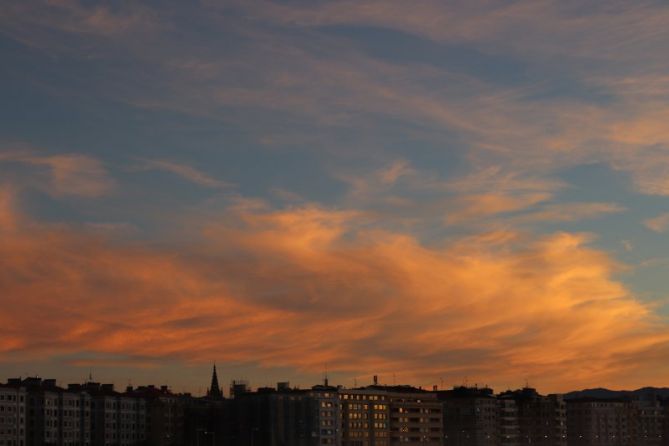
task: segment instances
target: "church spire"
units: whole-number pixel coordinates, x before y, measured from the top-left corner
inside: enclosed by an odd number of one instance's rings
[[[219,386],[217,375],[216,366],[214,363],[213,368],[213,372],[211,381],[211,385],[207,395],[212,398],[219,398],[219,399],[223,397],[221,390]]]

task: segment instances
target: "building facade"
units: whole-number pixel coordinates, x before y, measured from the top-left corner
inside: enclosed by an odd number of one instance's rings
[[[441,446],[443,442],[443,410],[441,402],[437,398],[436,393],[424,392],[408,386],[395,386],[386,388],[390,409],[390,445],[397,445],[413,444],[427,446]]]
[[[569,445],[578,446],[632,446],[636,444],[633,419],[634,409],[631,402],[622,400],[587,398],[580,398],[567,401],[567,421]]]
[[[518,408],[515,400],[508,398],[497,399],[498,407],[499,441],[500,446],[520,446],[520,429],[518,417]]]
[[[501,399],[514,400],[517,409],[518,431],[519,444],[529,444],[543,446],[567,446],[567,424],[566,403],[561,395],[541,395],[534,389],[527,387],[513,391],[506,391],[497,396]]]
[[[343,389],[339,392],[341,412],[341,418],[342,446],[390,446],[390,414],[389,397],[387,392],[373,388],[363,388],[361,389]]]
[[[27,395],[26,388],[19,383],[9,384],[0,384],[0,446],[26,446],[26,409]]]
[[[484,388],[459,386],[447,391],[442,391],[437,394],[443,406],[443,429],[445,446],[495,446],[499,444],[500,433],[499,428],[499,414],[498,403],[491,388]]]

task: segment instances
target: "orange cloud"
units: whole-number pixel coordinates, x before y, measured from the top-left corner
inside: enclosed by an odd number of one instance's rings
[[[584,235],[562,233],[536,239],[517,233],[492,233],[455,240],[439,248],[427,248],[407,234],[364,229],[357,213],[309,206],[276,211],[250,206],[231,208],[225,217],[204,225],[201,243],[177,247],[123,243],[101,236],[99,232],[83,232],[36,223],[3,206],[3,221],[22,221],[0,230],[0,292],[4,310],[0,315],[0,359],[9,362],[18,351],[29,358],[86,352],[134,357],[143,363],[168,359],[183,361],[225,360],[319,371],[325,362],[333,372],[393,374],[426,385],[442,377],[457,383],[463,376],[497,385],[511,385],[527,377],[551,391],[596,384],[640,386],[634,371],[643,369],[659,350],[667,347],[669,331],[647,306],[634,299],[613,276],[618,266],[605,254],[589,247]],[[661,380],[668,366],[654,365],[652,379]]]
[[[8,231],[14,229],[16,224],[15,218],[14,201],[14,195],[9,187],[3,188],[0,187],[0,230]]]

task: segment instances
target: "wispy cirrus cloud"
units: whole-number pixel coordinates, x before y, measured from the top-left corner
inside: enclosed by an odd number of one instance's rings
[[[444,178],[429,170],[416,168],[405,160],[396,160],[379,169],[363,172],[336,174],[349,188],[346,202],[353,207],[370,210],[370,217],[375,214],[384,219],[426,220],[439,219],[443,225],[467,227],[475,231],[498,226],[526,226],[544,222],[561,223],[592,219],[623,212],[627,209],[620,204],[612,202],[566,202],[558,196],[567,186],[564,182],[547,178],[539,179],[504,171],[498,167],[483,169],[458,178]]]
[[[544,193],[508,194],[491,192],[483,194],[472,194],[464,195],[455,199],[457,203],[456,211],[446,217],[447,224],[455,224],[474,221],[480,219],[490,218],[500,214],[502,214],[525,210],[550,199],[551,195]]]
[[[354,128],[358,139],[371,138],[377,146],[390,142],[376,131],[380,120],[393,119],[422,140],[442,141],[454,133],[464,157],[480,170],[502,165],[507,171],[523,176],[552,175],[561,168],[597,161],[630,173],[639,192],[657,195],[669,195],[669,187],[663,179],[668,169],[666,123],[667,107],[660,101],[641,101],[643,80],[652,80],[653,90],[666,88],[665,67],[651,56],[666,32],[669,15],[667,8],[649,1],[638,4],[582,7],[555,1],[527,2],[499,5],[483,1],[446,7],[440,2],[425,2],[408,12],[402,2],[365,1],[319,4],[256,2],[234,2],[223,8],[211,3],[211,20],[230,24],[235,10],[257,18],[245,32],[234,26],[231,31],[245,36],[246,57],[232,59],[217,48],[202,47],[193,53],[182,45],[174,45],[179,54],[133,51],[134,62],[160,67],[159,88],[127,88],[138,80],[112,85],[113,97],[146,109],[163,108],[230,121],[242,126],[251,121],[259,141],[309,140],[308,134],[292,126],[263,125],[263,115],[275,123],[281,116],[327,129]],[[560,71],[576,90],[565,97],[550,95],[550,82],[513,87],[424,61],[391,61],[371,55],[348,40],[317,32],[334,24],[378,27],[413,34],[438,42],[470,44],[491,54],[510,53],[525,65],[566,57],[570,63],[560,64]],[[308,30],[317,49],[267,24]],[[66,21],[67,17],[99,15],[74,2],[67,2],[64,11],[74,10],[55,20]],[[582,59],[607,59],[604,70],[583,70]],[[221,112],[232,107],[249,111],[254,117],[253,121]],[[118,12],[104,9],[100,16],[136,15],[128,4]],[[632,71],[626,57],[642,58],[644,72]],[[361,152],[339,146],[330,152],[358,156]],[[609,100],[590,97],[593,89]],[[160,37],[168,41],[175,38],[165,31]],[[321,149],[329,144],[319,141]],[[152,16],[149,11],[138,16]]]
[[[332,3],[307,4],[303,2],[277,3],[261,0],[248,2],[235,2],[238,7],[255,16],[291,27],[322,27],[342,25],[380,27],[420,36],[439,42],[464,42],[476,44],[492,49],[504,48],[511,53],[528,53],[547,57],[558,54],[568,58],[627,59],[653,60],[652,55],[635,53],[629,49],[660,43],[667,34],[666,25],[669,21],[669,10],[661,3],[644,1],[633,4],[587,4],[550,0],[513,2],[503,4],[486,0],[448,4],[435,0],[429,0],[409,8],[400,0],[343,1]],[[513,39],[513,37],[526,36],[531,38]],[[215,2],[209,2],[214,7],[218,6]]]
[[[173,174],[193,183],[209,188],[218,189],[227,189],[235,186],[231,183],[217,179],[190,165],[168,160],[154,160],[144,159],[134,168],[141,170],[158,170],[167,172]]]
[[[0,19],[5,33],[29,45],[40,47],[46,46],[64,49],[58,41],[49,40],[49,35],[54,32],[108,38],[121,38],[133,33],[147,33],[165,26],[156,10],[134,2],[117,2],[113,5],[105,3],[93,4],[76,0],[63,0],[51,1],[46,4],[30,0],[18,2],[8,2]]]

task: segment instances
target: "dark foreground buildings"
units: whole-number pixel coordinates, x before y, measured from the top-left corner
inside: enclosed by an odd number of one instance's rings
[[[530,387],[496,394],[490,389],[463,386],[444,391],[435,388],[430,391],[415,387],[379,385],[375,378],[372,385],[350,389],[332,386],[326,381],[309,389],[291,388],[288,383],[252,391],[246,382],[234,381],[228,398],[224,397],[215,369],[206,397],[172,393],[167,387],[142,386],[116,390],[113,385],[91,382],[59,387],[54,380],[36,378],[12,379],[0,386],[0,446],[64,445],[71,446],[132,446],[136,445],[181,446],[316,446],[320,445],[365,446],[419,445],[424,446],[669,446],[669,402],[653,393],[640,397],[627,395],[617,398],[572,397],[566,400],[560,395],[541,395]]]

